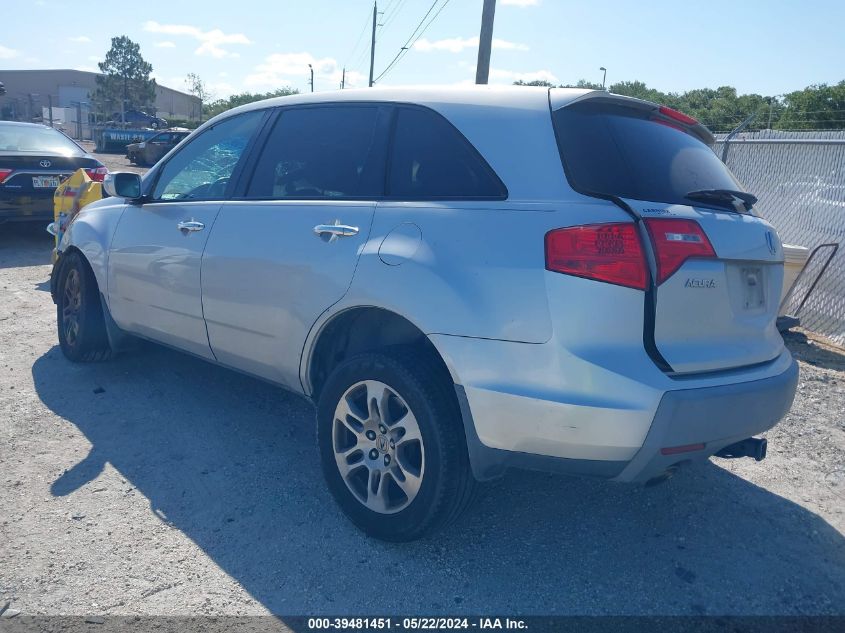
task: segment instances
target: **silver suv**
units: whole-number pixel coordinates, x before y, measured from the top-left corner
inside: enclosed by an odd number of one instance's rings
[[[472,497],[477,482],[500,476],[508,466],[560,471],[628,482],[659,480],[683,464],[718,455],[764,457],[766,440],[751,437],[772,427],[790,409],[798,370],[774,325],[783,277],[783,251],[776,232],[754,209],[754,202],[710,149],[711,133],[688,115],[650,103],[590,90],[474,87],[451,89],[377,89],[291,96],[243,106],[216,117],[175,148],[145,176],[110,174],[104,187],[113,196],[84,208],[68,229],[52,279],[61,349],[73,361],[101,360],[139,336],[263,378],[310,397],[316,403],[319,452],[328,486],[349,519],[372,536],[393,540],[413,540],[457,517]]]

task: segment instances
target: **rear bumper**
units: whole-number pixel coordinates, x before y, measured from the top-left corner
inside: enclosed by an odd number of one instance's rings
[[[615,479],[619,481],[644,482],[665,472],[668,468],[684,462],[704,460],[726,446],[770,429],[778,423],[790,409],[796,392],[798,380],[798,364],[793,359],[787,370],[778,375],[761,380],[704,388],[670,391],[663,396],[643,446]],[[703,448],[694,451],[672,454],[663,454],[662,449],[704,444]]]
[[[39,194],[23,195],[0,192],[0,222],[11,221],[27,221],[31,220],[48,221],[53,221],[53,190],[46,194]]]
[[[725,446],[773,427],[789,409],[797,386],[797,365],[785,348],[777,359],[763,365],[673,380],[657,370],[644,354],[614,349],[611,357],[617,366],[588,361],[553,344],[528,344],[433,335],[429,337],[443,356],[453,376],[463,416],[470,458],[476,479],[492,479],[510,467],[596,476],[621,481],[644,481],[681,462],[705,459]],[[664,456],[661,449],[704,443],[700,450]]]

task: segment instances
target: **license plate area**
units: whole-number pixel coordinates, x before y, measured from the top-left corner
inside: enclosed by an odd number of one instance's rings
[[[32,176],[32,186],[37,189],[42,188],[57,188],[60,184],[61,180],[60,176]]]
[[[740,271],[740,275],[742,282],[744,306],[745,310],[754,310],[759,309],[765,306],[765,290],[766,282],[763,267],[742,267]]]

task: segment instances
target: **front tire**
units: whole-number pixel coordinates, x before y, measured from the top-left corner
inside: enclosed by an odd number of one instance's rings
[[[57,322],[59,343],[65,357],[74,362],[89,362],[107,360],[111,355],[97,282],[88,264],[78,252],[73,251],[61,257],[66,258],[59,270],[57,301]]]
[[[411,351],[394,350],[389,353],[367,353],[348,359],[334,370],[321,391],[317,406],[318,442],[323,471],[331,493],[350,520],[368,535],[388,541],[411,541],[437,530],[457,518],[470,502],[475,485],[471,472],[460,414],[449,375],[425,356]]]

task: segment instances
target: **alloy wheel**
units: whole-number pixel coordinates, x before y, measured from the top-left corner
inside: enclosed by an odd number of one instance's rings
[[[347,389],[336,406],[332,430],[332,443],[336,463],[344,483],[356,498],[369,509],[382,514],[393,514],[406,508],[418,494],[423,480],[425,463],[424,446],[417,420],[407,403],[394,389],[381,381],[365,380],[356,383]]]
[[[82,303],[82,289],[79,271],[75,268],[71,268],[68,273],[65,280],[63,301],[62,320],[66,342],[72,347],[76,345],[78,340],[80,327],[79,323],[79,319]]]

